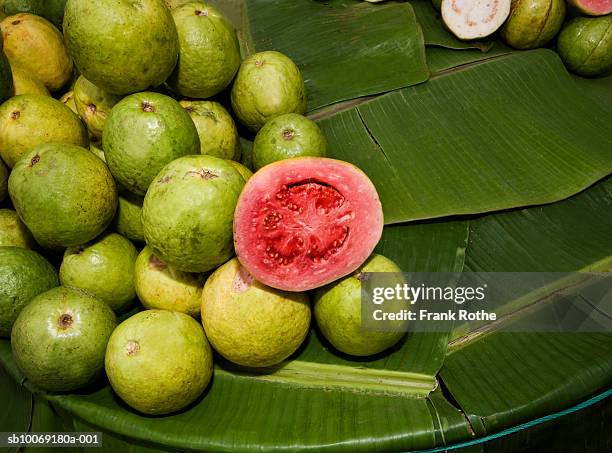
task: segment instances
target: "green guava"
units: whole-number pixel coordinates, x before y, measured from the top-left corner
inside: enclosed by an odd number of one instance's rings
[[[252,153],[252,149],[253,143],[250,141],[245,139],[241,139],[241,150],[242,150],[241,154],[240,163],[247,168],[252,171],[253,169]]]
[[[15,96],[25,94],[35,94],[49,96],[51,95],[45,85],[39,80],[28,73],[28,72],[16,65],[12,65],[11,69],[12,69],[13,84],[14,88],[13,92]]]
[[[595,76],[607,73],[612,70],[612,15],[590,18],[582,17],[577,17],[568,22],[559,35],[557,43],[557,50],[562,60],[570,71],[583,76]]]
[[[205,277],[201,274],[187,273],[175,269],[154,255],[150,247],[145,247],[140,253],[136,261],[135,276],[135,284],[138,297],[146,309],[161,309],[181,312],[196,318],[200,318],[200,310],[202,290]]]
[[[354,273],[324,287],[317,289],[314,296],[314,311],[316,322],[324,336],[335,348],[344,353],[355,356],[367,356],[379,353],[391,347],[403,338],[405,331],[382,332],[371,332],[362,330],[361,319],[361,272],[384,272],[401,273],[400,268],[392,261],[381,255],[374,254]]]
[[[8,193],[8,186],[9,170],[0,158],[0,203],[4,201]]]
[[[135,93],[126,97],[114,106],[105,124],[102,141],[107,163],[116,180],[130,191],[138,195],[144,195],[154,178],[166,164],[182,156],[198,154],[200,145],[197,130],[188,113],[173,98],[157,93],[151,92]]]
[[[200,153],[231,160],[239,160],[241,153],[240,140],[236,126],[231,116],[223,106],[217,102],[207,101],[184,101],[179,102],[190,115],[197,129],[200,141]]]
[[[117,202],[117,191],[113,178],[105,164],[88,150],[74,145],[53,143],[38,146],[23,157],[15,166],[9,178],[9,192],[16,211],[41,246],[52,249],[62,248],[84,244],[99,235],[110,223],[115,213]]]
[[[86,244],[79,246],[66,248],[59,272],[60,281],[62,285],[84,289],[106,302],[117,313],[121,312],[132,305],[136,295],[134,283],[135,265],[138,252],[132,243],[124,237],[115,233],[107,233]]]
[[[61,143],[72,144],[87,147],[89,142],[87,131],[80,119],[67,107],[59,101],[45,95],[27,94],[13,97],[0,106],[0,155],[6,164],[12,168],[20,158],[38,145],[48,143]]]
[[[66,4],[63,26],[65,41],[80,73],[99,88],[109,93],[121,95],[142,91],[162,84],[172,72],[177,62],[179,51],[178,35],[169,9],[159,0],[118,1],[114,0],[69,0]]]
[[[235,257],[213,272],[206,282],[202,295],[202,320],[206,334],[214,349],[227,359],[240,365],[252,367],[263,367],[275,365],[283,361],[298,349],[308,333],[311,315],[310,303],[306,293],[286,292],[267,287],[254,279]]]
[[[36,244],[32,235],[30,232],[20,219],[15,211],[11,209],[0,209],[0,246],[14,246],[29,249],[34,248]]]
[[[200,273],[213,269],[231,258],[233,254],[232,222],[237,201],[245,182],[242,176],[228,161],[213,156],[199,155],[180,158],[167,165],[157,176],[145,196],[143,207],[143,220],[145,240],[157,256],[177,269],[187,272]]]
[[[254,54],[242,62],[232,88],[231,99],[233,109],[241,123],[251,130],[256,132],[268,121],[277,116],[287,113],[305,114],[306,110],[306,98],[304,81],[298,68],[290,58],[279,52],[273,51],[266,51]]]
[[[136,314],[120,324],[111,336],[106,353],[105,368],[112,388],[128,405],[145,414],[160,415],[175,412],[188,406],[202,394],[212,377],[213,367],[212,351],[201,326],[191,317],[182,313],[163,310],[147,310]]]
[[[327,148],[327,142],[323,133],[316,123],[300,114],[291,113],[278,116],[267,122],[257,134],[253,145],[252,156],[254,169],[257,170],[268,164],[285,159],[304,156],[325,157]]]
[[[31,75],[39,80],[52,92],[61,88],[71,79],[73,63],[60,33],[55,26],[45,19],[36,15],[28,13],[21,13],[5,18],[0,24],[4,45],[4,51],[10,62],[21,67]]]
[[[240,173],[246,183],[253,175],[253,172],[241,163],[232,160],[228,160],[228,164],[229,163]]]
[[[507,44],[518,49],[530,49],[540,47],[549,42],[559,31],[564,21],[566,10],[566,5],[565,0],[512,0],[510,14],[500,32],[501,36]]]
[[[105,122],[112,108],[122,97],[110,94],[99,88],[90,82],[85,77],[80,76],[77,80],[73,90],[75,103],[78,113],[85,123],[91,135],[97,138],[101,137]]]
[[[19,369],[25,374],[29,381],[44,390],[53,391],[71,391],[93,383],[103,373],[105,350],[109,339],[117,324],[115,314],[105,302],[81,290],[61,286],[38,295],[22,309],[13,327],[11,335],[11,344],[15,361]]]
[[[164,0],[165,3],[169,9],[173,9],[183,5],[192,1],[194,0]]]
[[[133,241],[140,243],[144,242],[144,235],[142,221],[142,210],[143,198],[128,192],[122,192],[119,196],[119,201],[118,206],[112,226],[115,231]]]
[[[71,110],[76,114],[78,115],[78,112],[76,108],[76,105],[74,97],[74,92],[75,91],[71,90],[67,92],[59,99],[59,100]]]
[[[23,307],[27,304],[36,296],[59,285],[57,271],[46,259],[36,252],[19,247],[9,246],[2,246],[0,250],[0,337],[9,337],[13,324]]]
[[[55,26],[60,27],[62,23],[64,8],[66,0],[0,0],[0,6],[5,13],[9,15],[25,12],[35,14],[43,17],[52,22]]]
[[[2,41],[0,38],[0,104],[6,100],[13,95],[14,90],[11,69],[10,64],[7,58],[2,50]]]
[[[184,96],[195,98],[208,98],[217,94],[227,87],[235,76],[241,61],[239,44],[233,27],[221,12],[211,4],[199,1],[194,1],[178,7],[172,10],[172,15],[178,31],[180,51],[177,65],[171,79],[171,84],[177,92]]]
[[[103,150],[101,141],[91,141],[89,146],[89,150],[95,155],[103,161],[106,162],[106,158]]]

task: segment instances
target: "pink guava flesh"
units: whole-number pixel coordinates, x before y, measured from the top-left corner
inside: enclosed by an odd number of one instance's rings
[[[588,15],[597,16],[601,16],[606,15],[612,12],[612,0],[570,0],[569,3],[575,7],[581,12]]]
[[[280,161],[262,168],[247,183],[238,201],[234,221],[234,239],[237,256],[244,267],[259,281],[274,288],[291,291],[305,291],[325,285],[354,271],[369,257],[380,238],[384,224],[382,206],[374,186],[367,176],[353,165],[335,159],[304,157]]]

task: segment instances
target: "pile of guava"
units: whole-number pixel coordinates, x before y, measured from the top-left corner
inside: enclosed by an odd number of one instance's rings
[[[498,32],[504,42],[515,49],[532,49],[548,45],[556,38],[556,50],[568,69],[577,74],[590,77],[609,73],[612,69],[612,2],[608,0],[567,0],[568,7],[565,0],[530,0],[526,1],[502,0],[432,0],[434,7],[439,10],[444,24],[457,38],[464,40],[475,40],[488,37]]]
[[[106,381],[127,405],[143,414],[160,415],[176,412],[205,397],[216,363],[255,368],[283,366],[312,334],[313,321],[330,344],[330,354],[369,356],[389,349],[401,340],[404,332],[364,332],[361,328],[361,276],[363,272],[401,272],[394,262],[374,252],[384,226],[383,209],[373,182],[355,165],[326,157],[329,143],[318,124],[305,116],[308,96],[298,62],[275,50],[243,57],[234,27],[216,7],[207,2],[147,0],[74,0],[47,2],[3,2],[7,16],[0,23],[3,44],[0,61],[0,337],[10,339],[15,362],[31,386],[46,392],[82,391]]]

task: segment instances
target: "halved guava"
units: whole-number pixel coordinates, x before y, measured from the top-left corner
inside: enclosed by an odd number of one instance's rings
[[[381,236],[383,225],[383,211],[376,189],[367,176],[355,166],[339,160],[314,157],[301,157],[276,162],[261,169],[248,181],[238,201],[234,219],[234,239],[237,256],[245,268],[258,280],[271,287],[292,291],[305,291],[325,285],[354,271],[368,258]]]
[[[568,4],[570,5],[581,13],[592,16],[601,16],[606,15],[612,12],[612,0],[568,0]]]
[[[441,11],[443,20],[447,27],[460,39],[468,40],[482,38],[490,35],[500,28],[510,13],[511,0],[442,0],[441,5]]]

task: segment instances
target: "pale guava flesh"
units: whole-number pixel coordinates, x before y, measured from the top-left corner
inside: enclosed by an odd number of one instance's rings
[[[474,39],[483,38],[492,34],[502,25],[507,18],[510,12],[511,0],[442,0],[440,9],[444,23],[459,39],[469,40]]]
[[[354,271],[367,259],[380,239],[384,222],[382,208],[376,189],[367,176],[356,167],[346,162],[325,158],[301,157],[276,162],[261,169],[248,181],[237,204],[234,225],[234,241],[238,258],[255,278],[268,286],[291,291],[305,291],[325,285]]]

